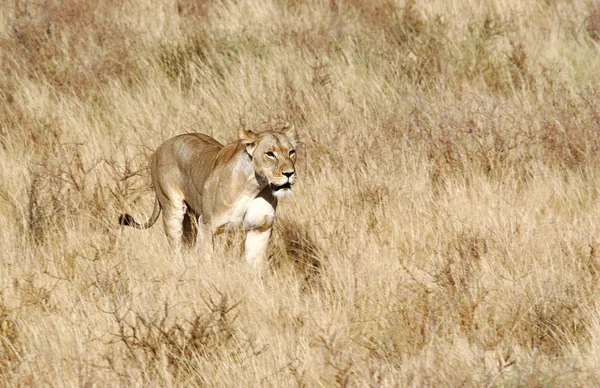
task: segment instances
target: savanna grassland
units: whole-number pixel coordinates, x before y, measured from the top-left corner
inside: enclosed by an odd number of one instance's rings
[[[413,386],[600,386],[600,5],[594,1],[564,0],[493,1],[225,0],[3,0],[0,5],[0,386],[142,386],[146,387],[249,386]],[[213,259],[188,250],[181,255],[171,254],[160,222],[144,232],[119,226],[118,217],[124,210],[143,220],[150,215],[154,199],[148,167],[153,150],[169,137],[186,132],[204,132],[223,142],[234,141],[241,126],[259,131],[280,126],[289,120],[300,130],[295,195],[281,203],[270,249],[270,271],[260,282],[242,259],[240,235],[221,239]]]

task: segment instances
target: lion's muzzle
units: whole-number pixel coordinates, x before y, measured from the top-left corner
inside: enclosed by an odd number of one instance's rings
[[[276,192],[280,190],[291,190],[291,185],[292,185],[290,181],[288,181],[288,182],[282,185],[278,185],[271,183],[270,186],[273,192]]]
[[[269,185],[272,191],[273,195],[279,198],[290,196],[292,193],[292,186],[295,182],[294,171],[289,173],[282,173],[286,178],[282,183],[278,182],[277,183],[271,182]]]

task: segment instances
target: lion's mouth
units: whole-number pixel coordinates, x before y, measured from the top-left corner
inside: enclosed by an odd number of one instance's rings
[[[271,190],[275,192],[282,190],[291,190],[291,184],[292,183],[288,182],[282,185],[276,185],[272,183],[270,184]]]

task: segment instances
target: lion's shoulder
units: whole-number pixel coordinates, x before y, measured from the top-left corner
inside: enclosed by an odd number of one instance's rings
[[[240,154],[245,152],[245,146],[240,141],[236,141],[223,147],[217,156],[215,163],[215,167],[223,167],[235,162],[235,160]]]
[[[189,133],[185,134],[179,135],[171,139],[175,147],[179,151],[187,151],[211,149],[218,150],[222,149],[224,146],[216,140],[210,136],[200,133]]]
[[[224,146],[210,136],[199,133],[190,133],[176,136],[163,144],[157,151],[157,155],[163,155],[167,157],[172,157],[174,162],[176,161],[179,167],[188,167],[197,166],[200,159],[204,165],[209,164],[213,164],[209,161],[216,159],[217,155]]]

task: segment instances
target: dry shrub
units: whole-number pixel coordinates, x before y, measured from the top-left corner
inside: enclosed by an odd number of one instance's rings
[[[594,85],[575,98],[571,97],[566,91],[560,101],[552,95],[548,96],[548,102],[553,108],[540,123],[539,141],[544,153],[544,158],[548,163],[555,164],[565,168],[574,169],[579,168],[589,163],[596,163],[598,152],[600,148],[600,140],[597,135],[600,125],[600,117],[598,111],[597,101],[599,92]]]
[[[16,312],[11,310],[2,302],[0,305],[0,375],[4,381],[10,381],[10,375],[18,366],[21,359],[23,350],[21,340],[21,336],[19,328],[15,318],[16,316]]]
[[[323,269],[323,256],[322,249],[316,239],[316,237],[308,224],[288,218],[283,218],[277,220],[270,245],[270,251],[269,255],[272,268],[276,271],[287,268],[298,277],[302,278],[306,285],[314,285],[320,273]]]
[[[28,197],[27,202],[27,224],[28,228],[27,232],[31,242],[39,245],[43,244],[46,238],[46,230],[53,226],[58,230],[65,231],[61,226],[62,222],[66,214],[66,208],[63,197],[66,193],[65,181],[62,178],[61,174],[50,170],[53,168],[49,164],[49,154],[55,150],[56,144],[51,144],[49,149],[44,152],[41,160],[37,161],[31,168],[27,192]]]
[[[398,43],[408,42],[412,39],[420,36],[428,30],[427,21],[419,9],[416,1],[410,0],[403,6],[395,2],[387,0],[381,0],[369,2],[350,0],[344,1],[331,1],[330,6],[334,13],[341,13],[345,16],[355,14],[360,24],[366,26],[373,31],[379,32],[385,36],[392,38]]]
[[[448,301],[459,318],[460,330],[471,337],[478,327],[474,317],[480,304],[485,298],[488,292],[479,281],[482,256],[486,253],[488,240],[477,236],[459,235],[456,241],[450,244],[441,267],[434,276],[435,282],[444,289],[443,295],[449,298]]]
[[[323,362],[328,368],[322,379],[332,385],[343,387],[348,387],[354,385],[356,380],[353,378],[354,370],[353,371],[354,363],[351,356],[349,356],[346,345],[344,341],[337,339],[341,336],[339,331],[323,330],[323,333],[318,337],[317,341],[318,346],[322,348],[323,352]]]
[[[176,380],[202,385],[211,380],[209,376],[205,376],[201,366],[205,363],[243,362],[245,358],[259,356],[265,349],[259,346],[251,335],[244,335],[236,322],[238,317],[237,308],[240,302],[232,302],[227,295],[216,290],[214,297],[210,296],[204,299],[208,312],[194,312],[189,317],[179,318],[171,312],[169,302],[165,301],[162,309],[151,313],[138,313],[130,311],[114,311],[113,315],[118,325],[117,339],[111,343],[124,345],[130,358],[143,369],[147,379],[159,378],[166,368]],[[109,360],[109,364],[116,365],[115,360]],[[130,319],[131,314],[134,318]]]
[[[502,56],[501,50],[505,50],[501,43],[514,32],[515,26],[510,20],[493,13],[487,13],[483,19],[476,19],[471,21],[468,26],[469,39],[465,41],[461,50],[467,54],[459,65],[467,78],[479,80],[488,88],[496,92],[506,92],[511,90],[514,82],[521,82],[517,75],[519,70],[524,71],[525,59],[520,51],[516,50],[514,46]],[[514,75],[510,78],[505,68],[509,68]]]
[[[376,51],[376,55],[373,59],[385,59],[393,61],[398,68],[393,70],[401,77],[414,85],[430,87],[443,77],[448,61],[451,57],[448,45],[447,26],[446,22],[439,16],[426,18],[419,8],[417,1],[407,1],[403,8],[396,2],[386,0],[373,2],[352,1],[342,2],[347,8],[346,13],[356,13],[360,24],[365,28],[362,32],[367,35],[364,43],[368,45],[382,39],[393,43],[387,51]]]
[[[106,209],[106,204],[99,190],[99,183],[94,181],[96,169],[100,163],[101,159],[89,160],[84,156],[85,152],[82,144],[73,144],[59,143],[55,136],[48,145],[41,145],[40,159],[32,163],[30,167],[30,179],[28,183],[27,216],[28,233],[33,243],[42,244],[45,240],[45,230],[51,229],[56,238],[65,238],[67,219],[79,214],[84,210],[88,210],[91,214],[96,216],[103,215]]]
[[[205,21],[208,15],[209,9],[213,2],[206,0],[177,0],[177,11],[179,15],[187,19],[191,19],[192,21],[197,23]]]
[[[13,14],[9,28],[12,32],[9,36],[0,38],[1,57],[4,71],[17,77],[25,76],[47,82],[57,89],[84,95],[97,90],[96,86],[114,78],[133,80],[137,72],[132,48],[129,44],[134,37],[133,33],[114,16],[125,2],[114,0],[98,3],[76,0],[43,2],[15,0],[8,7]],[[3,85],[3,91],[9,91],[17,85]]]
[[[507,54],[507,58],[512,66],[510,72],[513,86],[518,89],[530,87],[528,88],[534,87],[534,77],[528,72],[528,56],[523,43],[522,42],[516,43],[511,41],[511,52]]]
[[[158,63],[169,79],[186,87],[191,87],[202,79],[206,74],[219,80],[224,80],[232,69],[237,63],[241,53],[245,51],[261,50],[254,42],[246,37],[233,36],[213,37],[204,32],[200,32],[195,35],[186,39],[183,43],[178,43],[174,45],[164,45],[158,57]]]
[[[199,36],[195,38],[191,38],[185,43],[176,45],[173,47],[169,46],[165,47],[164,51],[159,56],[158,62],[165,73],[171,80],[176,81],[182,80],[184,85],[191,86],[193,78],[199,67],[208,60],[208,56],[212,54],[205,38]]]
[[[527,315],[525,321],[528,325],[514,332],[515,339],[524,345],[539,349],[545,353],[561,355],[567,347],[573,344],[584,345],[589,339],[588,332],[590,321],[589,313],[584,306],[589,305],[585,294],[587,290],[579,285],[568,284],[558,287],[554,284],[540,302],[534,303],[532,311]]]
[[[442,116],[426,107],[417,106],[409,114],[409,129],[406,133],[410,141],[421,146],[424,153],[431,162],[431,178],[437,185],[442,177],[467,176],[475,172],[502,179],[513,171],[522,176],[532,176],[527,171],[531,162],[535,160],[543,160],[545,164],[573,170],[577,170],[590,163],[596,163],[600,145],[597,132],[600,125],[596,100],[597,90],[593,85],[578,97],[570,96],[564,85],[558,84],[555,88],[564,92],[563,98],[559,101],[554,98],[555,94],[548,94],[543,104],[536,108],[534,115],[540,119],[535,121],[530,115],[505,118],[497,111],[503,107],[493,102],[489,107],[479,98],[464,101],[468,107],[457,110],[453,113]]]
[[[241,0],[232,2],[190,0],[160,1],[9,1],[0,5],[0,76],[0,191],[1,245],[0,363],[3,385],[84,385],[237,386],[472,386],[598,384],[595,326],[600,268],[597,256],[600,116],[594,3],[559,2],[532,8],[514,0],[502,3],[474,2]],[[273,273],[260,281],[249,277],[241,252],[243,232],[230,238],[214,262],[189,252],[171,256],[161,223],[145,232],[121,229],[115,220],[123,209],[146,209],[152,196],[145,154],[172,135],[188,131],[209,132],[219,140],[233,138],[239,116],[249,128],[275,128],[288,119],[301,128],[300,181],[295,199],[281,203],[269,253]],[[236,290],[236,301],[217,290],[207,297],[204,289]],[[146,35],[139,25],[157,27]]]
[[[596,41],[600,41],[600,4],[597,2],[591,1],[593,2],[589,2],[588,7],[589,16],[587,17],[586,30],[588,34],[592,39]]]
[[[480,335],[482,327],[481,309],[486,310],[485,305],[486,298],[490,292],[481,281],[481,259],[487,252],[487,240],[479,236],[466,233],[449,244],[438,265],[430,275],[432,281],[431,286],[417,279],[412,269],[404,267],[404,270],[412,280],[406,284],[399,287],[392,301],[393,308],[386,314],[381,335],[371,337],[368,346],[373,357],[381,358],[400,366],[409,359],[416,357],[434,344],[452,342],[460,335],[464,335],[469,341],[482,345]],[[431,331],[432,326],[437,329]]]

